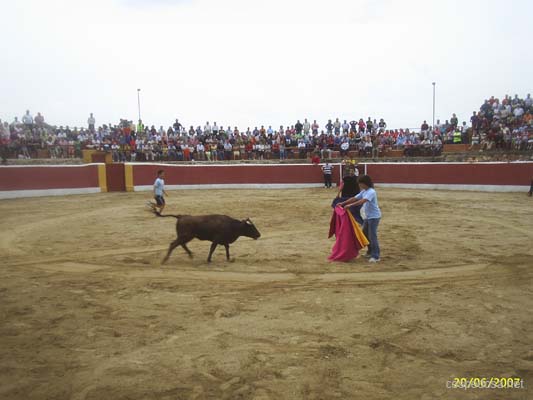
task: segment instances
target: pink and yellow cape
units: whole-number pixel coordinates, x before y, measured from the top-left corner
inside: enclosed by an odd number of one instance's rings
[[[370,244],[361,229],[350,212],[339,206],[334,209],[330,224],[330,228],[328,238],[329,238],[335,235],[336,239],[335,244],[332,249],[331,255],[327,258],[331,261],[338,261],[347,262],[357,257],[360,249]]]

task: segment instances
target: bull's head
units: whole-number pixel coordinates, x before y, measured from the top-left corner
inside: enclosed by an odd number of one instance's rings
[[[248,237],[252,238],[256,241],[261,235],[253,223],[248,217],[247,219],[243,220],[243,225],[244,227],[242,235]]]

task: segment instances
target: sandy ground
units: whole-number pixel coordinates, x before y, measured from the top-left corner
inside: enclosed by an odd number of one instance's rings
[[[334,242],[327,237],[332,191],[313,189],[279,191],[194,191],[170,192],[168,212],[196,214],[222,213],[241,218],[252,217],[263,237],[257,241],[241,237],[232,247],[233,262],[226,262],[223,249],[217,249],[212,265],[206,264],[208,242],[190,242],[196,258],[189,260],[179,248],[163,268],[159,263],[175,233],[175,219],[158,219],[144,209],[147,193],[75,196],[0,201],[0,244],[1,266],[0,295],[0,399],[7,399],[348,399],[533,399],[533,302],[533,201],[522,194],[378,190],[384,216],[380,228],[383,262],[370,268],[362,257],[349,264],[329,264],[326,259]],[[512,376],[523,378],[526,389],[460,390],[446,389],[446,382],[455,377],[495,377]]]

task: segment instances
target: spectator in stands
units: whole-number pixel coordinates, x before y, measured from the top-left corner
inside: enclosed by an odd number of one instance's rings
[[[372,134],[373,132],[374,126],[373,122],[369,116],[368,119],[366,123],[366,129],[368,134]]]
[[[182,146],[183,155],[184,161],[191,161],[192,157],[191,156],[191,148],[187,142],[185,142]]]
[[[468,143],[484,150],[527,151],[533,149],[533,101],[529,94],[525,99],[507,96],[500,101],[493,96],[482,104],[479,112],[474,112],[471,117],[472,129],[464,123],[457,127],[454,116],[442,125],[439,120],[434,128],[429,127],[426,121],[422,124],[420,134],[406,130],[387,130],[385,121],[370,118],[340,122],[339,118],[328,120],[325,131],[320,132],[316,119],[311,125],[306,118],[303,123],[297,121],[296,125],[275,130],[270,126],[257,128],[240,133],[237,127],[233,129],[209,126],[208,121],[204,129],[191,127],[186,131],[177,119],[168,129],[144,126],[140,120],[136,127],[131,121],[121,120],[119,125],[103,125],[99,127],[89,123],[89,130],[46,126],[40,112],[30,124],[31,119],[25,115],[22,123],[16,119],[10,124],[0,124],[1,135],[4,139],[4,152],[10,157],[34,157],[41,148],[47,150],[51,157],[71,157],[79,154],[86,148],[112,152],[117,160],[150,160],[238,159],[243,151],[249,159],[269,159],[273,153],[276,158],[286,159],[296,147],[300,157],[304,157],[309,149],[316,149],[325,158],[329,158],[339,150],[343,157],[351,150],[359,150],[360,156],[376,156],[380,150],[393,149],[403,150],[406,156],[435,155],[440,154],[442,143]]]
[[[372,149],[371,147],[372,157],[373,159],[377,159],[379,156],[379,152],[380,140],[379,136],[376,135],[372,141]]]
[[[88,123],[88,127],[89,131],[94,133],[95,131],[95,124],[96,122],[92,112],[90,115],[87,122]]]
[[[349,132],[350,126],[347,121],[348,120],[344,120],[343,124],[342,125],[342,131],[344,135],[347,135]]]
[[[231,160],[232,156],[233,147],[229,140],[226,140],[224,144],[224,151],[225,159],[227,160]]]
[[[359,133],[364,133],[366,129],[366,125],[363,119],[361,118],[358,123]]]
[[[450,120],[450,124],[454,130],[458,125],[458,119],[455,113],[454,112]]]
[[[209,121],[207,121],[204,127],[203,132],[207,135],[211,135],[212,131],[212,129],[210,125]]]
[[[364,142],[364,150],[365,156],[371,156],[373,147],[373,144],[370,136],[366,136]]]
[[[525,100],[524,101],[524,105],[527,107],[525,108],[529,108],[533,107],[533,99],[530,94],[527,94],[527,96]]]
[[[209,141],[210,153],[210,160],[214,161],[218,161],[217,145],[216,141],[210,139]]]
[[[241,158],[241,144],[238,140],[233,146],[233,159],[236,160],[240,160]]]
[[[380,134],[384,132],[387,126],[387,125],[383,118],[381,118],[378,124],[379,134],[380,132]]]
[[[19,129],[21,124],[17,117],[16,118],[15,116],[13,121],[10,125],[10,127],[14,129],[15,130]]]
[[[322,147],[320,150],[320,154],[322,159],[330,159],[332,154],[332,150],[329,148],[328,147],[326,142],[325,141],[322,143]]]
[[[515,119],[520,119],[524,114],[524,110],[520,104],[517,104],[513,111],[513,116],[514,114]]]
[[[299,157],[301,159],[307,158],[306,157],[306,145],[304,139],[299,139],[298,143]]]
[[[198,160],[204,161],[205,159],[205,147],[203,143],[199,141],[196,147],[197,155]]]
[[[326,127],[326,131],[328,135],[333,133],[333,124],[331,120],[332,119],[329,119],[325,126]]]
[[[40,114],[42,113],[38,112],[36,117],[34,119],[35,124],[39,127],[42,127],[44,124],[44,117]]]
[[[174,132],[178,133],[181,132],[182,128],[182,124],[178,121],[180,120],[176,118],[175,121],[172,126]],[[193,129],[192,125],[190,128],[191,129]]]
[[[338,117],[333,124],[334,131],[335,135],[336,135],[340,134],[341,128],[341,124]]]
[[[245,149],[246,159],[251,160],[253,159],[253,145],[251,141],[248,141],[245,145]],[[280,157],[281,159],[281,156]]]
[[[298,119],[297,122],[295,125],[296,134],[299,136],[300,136],[303,130],[303,125]]]
[[[311,128],[312,128],[312,133],[314,136],[318,135],[319,127],[319,125],[315,119],[314,121]]]
[[[341,143],[340,148],[340,153],[341,157],[344,157],[348,155],[348,151],[350,146],[349,141],[346,139]]]
[[[34,122],[29,110],[28,109],[22,118],[22,121],[26,128],[31,128]]]

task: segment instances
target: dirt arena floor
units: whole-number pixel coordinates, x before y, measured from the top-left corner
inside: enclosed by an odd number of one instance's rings
[[[251,217],[263,235],[257,242],[243,237],[231,247],[234,262],[226,262],[223,248],[216,251],[212,265],[206,263],[209,243],[196,241],[189,244],[196,257],[191,260],[178,248],[166,266],[159,265],[167,247],[175,236],[175,219],[158,219],[144,209],[149,193],[123,193],[0,201],[0,359],[0,399],[134,400],[139,399],[409,399],[533,399],[533,200],[522,194],[506,194],[378,189],[383,216],[380,228],[382,263],[370,266],[362,257],[349,264],[331,264],[326,260],[334,241],[327,238],[333,190],[173,191],[168,199],[168,213],[200,214],[223,213],[240,218]],[[446,382],[456,377],[503,377],[522,377],[525,389],[446,389]]]

